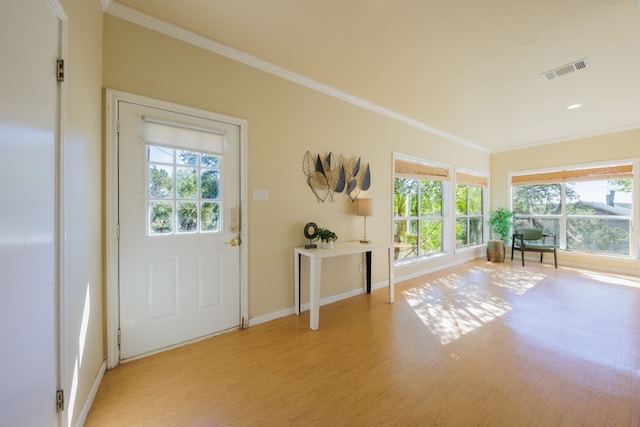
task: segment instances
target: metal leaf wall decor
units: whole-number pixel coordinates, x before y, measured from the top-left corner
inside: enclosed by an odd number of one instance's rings
[[[369,189],[371,184],[370,167],[368,163],[362,169],[360,157],[346,160],[341,153],[337,158],[331,152],[323,158],[320,154],[314,155],[307,151],[303,157],[302,170],[306,177],[307,183],[319,202],[325,202],[328,198],[331,202],[335,201],[334,194],[345,192],[351,201],[355,201],[360,193]]]

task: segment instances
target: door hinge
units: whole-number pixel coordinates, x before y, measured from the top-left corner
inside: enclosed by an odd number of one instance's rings
[[[59,413],[63,411],[64,411],[64,390],[60,389],[56,391],[56,412]]]
[[[121,330],[122,329],[118,328],[117,335],[117,344],[119,348],[121,345]]]
[[[118,119],[120,118],[116,119],[116,133],[120,134],[120,119]]]
[[[64,61],[63,59],[59,59],[57,60],[56,71],[56,78],[58,82],[63,82],[64,80],[64,74],[65,70]]]
[[[116,237],[115,235],[116,239],[118,239],[120,238],[120,225],[118,224],[116,224],[115,231]]]

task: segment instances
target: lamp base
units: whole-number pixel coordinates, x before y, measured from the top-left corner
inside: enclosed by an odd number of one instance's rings
[[[360,243],[371,243],[371,241],[369,240],[360,240]]]

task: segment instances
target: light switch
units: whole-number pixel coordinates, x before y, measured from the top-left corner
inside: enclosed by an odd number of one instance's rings
[[[268,190],[264,189],[254,189],[253,192],[253,200],[260,201],[264,201],[268,200],[269,197]]]

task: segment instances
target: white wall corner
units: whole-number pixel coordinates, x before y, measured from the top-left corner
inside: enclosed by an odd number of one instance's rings
[[[91,389],[75,423],[74,422],[74,427],[80,427],[84,426],[88,416],[89,412],[94,401],[99,388],[107,368],[106,359],[101,365],[92,385]]]

